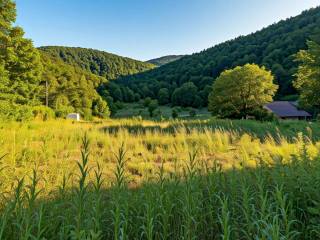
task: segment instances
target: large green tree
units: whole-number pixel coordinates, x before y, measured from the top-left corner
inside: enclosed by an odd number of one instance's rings
[[[196,99],[197,91],[198,90],[196,86],[191,82],[186,82],[179,88],[178,88],[173,92],[172,97],[172,103],[175,105],[183,106],[184,107],[188,107],[193,106]]]
[[[207,106],[208,92],[208,86],[211,86],[213,82],[225,69],[229,69],[249,63],[255,63],[266,68],[271,70],[279,87],[276,97],[279,98],[293,96],[297,94],[296,90],[292,85],[293,75],[297,70],[298,64],[294,60],[293,55],[303,49],[307,49],[306,40],[311,38],[316,34],[320,32],[320,6],[304,12],[298,16],[285,20],[262,29],[261,31],[244,36],[238,37],[232,40],[224,42],[213,47],[192,55],[185,56],[178,60],[146,72],[127,76],[116,81],[117,84],[124,85],[139,93],[144,99],[146,96],[159,99],[157,88],[154,91],[150,85],[157,84],[170,90],[170,96],[178,88],[186,82],[190,81],[194,83],[198,89],[197,95],[201,97],[203,101],[203,105]],[[147,94],[139,91],[143,85],[147,85],[152,92]]]
[[[294,85],[300,93],[300,103],[306,107],[315,108],[318,112],[320,109],[320,45],[310,40],[307,44],[309,49],[300,51],[296,56],[296,60],[301,63],[298,69],[296,76],[296,80],[294,81]]]
[[[159,104],[164,105],[169,103],[170,98],[170,94],[168,89],[166,88],[161,88],[158,93]]]
[[[14,26],[13,25],[16,19],[16,4],[11,0],[2,0],[0,4],[0,76],[1,74],[0,83],[1,88],[0,97],[2,99],[13,103],[24,104],[39,104],[39,96],[41,76],[41,70],[42,70],[40,58],[38,51],[34,48],[31,40],[24,38],[24,33],[22,28]]]
[[[224,71],[215,81],[212,88],[213,89],[209,97],[209,110],[215,115],[224,118],[241,118],[246,117],[257,109],[262,108],[264,104],[271,102],[278,86],[273,83],[274,78],[271,72],[266,70],[263,66],[261,69],[258,65],[252,64],[246,64],[246,65],[229,70]]]

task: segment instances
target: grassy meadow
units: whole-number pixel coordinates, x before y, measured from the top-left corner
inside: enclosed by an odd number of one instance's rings
[[[159,120],[164,119],[168,119],[172,117],[172,112],[175,108],[178,116],[181,120],[182,118],[187,119],[206,119],[210,117],[211,115],[207,108],[198,108],[200,109],[188,107],[187,108],[181,107],[174,107],[163,105],[158,106],[156,110],[154,112],[155,117],[151,118],[150,117],[150,113],[148,112],[148,108],[143,105],[143,103],[139,102],[137,103],[122,103],[121,109],[117,110],[114,116],[112,117],[121,119],[124,118],[131,118],[135,117],[140,116],[144,119],[157,119]],[[192,110],[195,112],[196,116],[194,117],[190,117],[190,111]]]
[[[60,120],[43,122],[35,121],[26,123],[12,122],[0,122],[0,208],[0,239],[318,239],[320,235],[320,193],[319,189],[320,173],[320,127],[319,123],[295,122],[261,123],[253,121],[198,120],[153,121],[134,119],[109,120],[94,122],[75,122]]]

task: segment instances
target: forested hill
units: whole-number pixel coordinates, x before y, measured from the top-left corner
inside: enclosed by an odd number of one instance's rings
[[[123,78],[118,81],[119,84],[124,85],[132,90],[143,98],[148,97],[159,99],[159,91],[166,92],[170,95],[166,99],[173,99],[172,94],[184,84],[188,82],[188,86],[184,86],[186,90],[191,90],[196,93],[197,97],[193,96],[189,96],[197,102],[193,105],[206,105],[210,87],[213,81],[223,70],[248,63],[256,63],[272,70],[280,87],[277,97],[286,96],[296,93],[292,86],[293,74],[296,72],[298,63],[294,62],[294,55],[298,50],[306,48],[306,41],[320,32],[320,7],[303,12],[301,15],[284,20],[249,35],[240,37],[220,44],[196,54],[186,56],[181,59],[144,73]]]
[[[164,65],[180,59],[185,55],[167,55],[169,56],[164,56],[162,57],[149,60],[146,62],[153,64],[157,66],[162,66]]]
[[[41,47],[38,49],[52,56],[60,58],[65,62],[69,64],[78,66],[92,73],[106,78],[109,80],[115,79],[119,77],[137,73],[149,70],[155,67],[153,64],[139,61],[124,57],[119,56],[105,52],[91,49],[67,47],[51,46]]]
[[[104,114],[108,115],[108,111],[106,103],[100,97],[96,90],[103,82],[107,82],[105,78],[98,76],[80,68],[80,67],[67,64],[58,58],[42,52],[41,59],[43,70],[41,79],[47,83],[48,89],[44,89],[46,84],[42,84],[43,88],[40,95],[42,104],[46,102],[45,97],[46,99],[45,93],[48,92],[48,106],[53,109],[58,116],[62,117],[71,112],[75,111],[81,113],[82,116],[88,119],[92,114],[98,116],[104,116]]]

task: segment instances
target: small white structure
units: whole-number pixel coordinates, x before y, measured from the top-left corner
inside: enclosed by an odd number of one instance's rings
[[[66,119],[72,119],[70,120],[80,121],[80,114],[78,113],[71,113],[67,115]]]

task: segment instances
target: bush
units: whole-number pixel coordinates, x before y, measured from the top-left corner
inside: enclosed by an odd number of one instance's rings
[[[253,110],[250,115],[254,116],[256,120],[263,121],[274,121],[276,118],[274,114],[269,112],[266,110],[262,108],[258,108],[254,110]]]
[[[32,107],[25,105],[19,105],[15,107],[13,114],[14,120],[19,121],[28,121],[33,120],[34,116],[32,111]]]
[[[86,120],[91,121],[92,119],[92,110],[89,108],[84,108],[83,110],[82,108],[81,115],[83,116],[84,120]]]
[[[55,118],[55,113],[51,108],[44,106],[36,106],[32,108],[32,112],[34,119],[43,120],[41,121],[46,121],[46,120]]]
[[[55,117],[55,113],[52,109],[45,106],[37,106],[19,105],[10,103],[6,101],[0,101],[0,118],[2,119],[16,121],[29,121],[35,119],[45,121],[49,119],[51,119]]]
[[[101,118],[108,118],[110,115],[110,111],[108,106],[106,102],[102,100],[102,98],[100,97],[94,101],[93,104],[93,114]]]
[[[197,94],[197,87],[191,82],[186,82],[188,83],[184,83],[180,88],[175,89],[175,90],[172,95],[172,101],[173,105],[186,107],[191,106],[193,106],[194,100],[195,102],[195,97]],[[199,104],[199,100],[197,100],[196,104]]]
[[[71,106],[59,106],[59,108],[57,109],[55,109],[55,113],[56,117],[63,118],[65,118],[68,114],[73,112],[75,111],[73,107]]]
[[[196,115],[196,110],[195,109],[191,109],[189,112],[190,117],[196,117],[197,113]]]
[[[175,107],[172,111],[172,118],[175,119],[178,117],[178,112],[176,108]]]
[[[157,100],[153,100],[149,103],[148,108],[148,110],[151,118],[152,116],[153,118],[154,112],[158,107],[158,102]]]
[[[144,99],[143,106],[145,107],[149,107],[150,103],[151,105],[152,99],[149,97],[148,97]]]
[[[170,94],[168,89],[166,88],[161,88],[158,93],[159,103],[162,105],[168,104],[170,100]]]
[[[134,97],[135,101],[135,102],[139,102],[141,98],[140,94],[139,93],[135,93]]]
[[[124,104],[121,102],[117,101],[116,103],[115,101],[115,106],[117,109],[118,110],[123,109],[124,108]]]
[[[32,112],[32,107],[25,105],[19,105],[10,103],[6,101],[0,101],[0,118],[7,120],[20,121],[28,121],[33,119],[34,117],[33,113]]]

